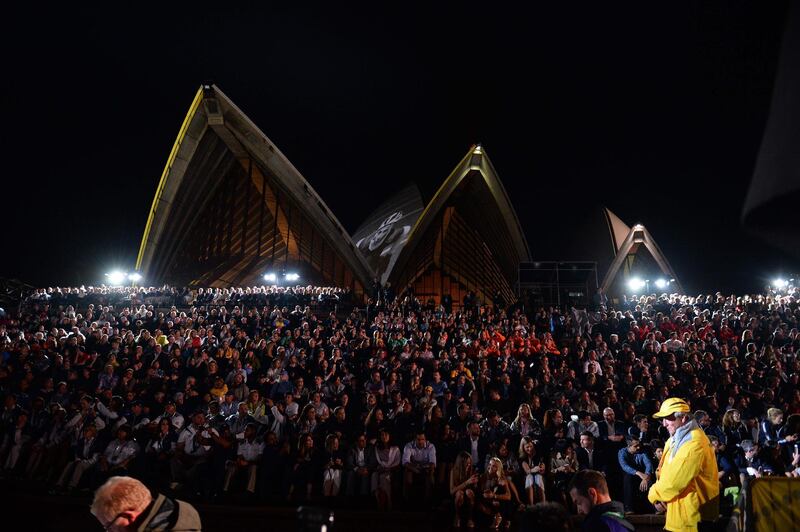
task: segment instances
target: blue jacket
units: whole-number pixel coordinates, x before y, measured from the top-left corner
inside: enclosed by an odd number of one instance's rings
[[[647,454],[643,452],[632,454],[628,451],[627,447],[618,450],[618,460],[621,467],[625,473],[632,475],[636,475],[637,472],[642,472],[653,475],[654,467],[652,462]]]

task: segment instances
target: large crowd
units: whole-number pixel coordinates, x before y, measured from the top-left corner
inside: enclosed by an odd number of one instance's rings
[[[602,472],[614,499],[623,501],[625,513],[654,513],[647,497],[668,434],[651,416],[667,397],[682,397],[716,449],[721,490],[731,502],[751,478],[772,475],[800,476],[799,293],[793,288],[751,296],[652,295],[624,298],[616,305],[600,293],[586,310],[481,304],[473,294],[445,308],[404,293],[398,297],[376,284],[367,306],[338,305],[352,297],[346,290],[318,287],[272,287],[197,290],[169,288],[53,288],[37,290],[15,311],[0,319],[0,467],[3,475],[40,481],[57,493],[93,489],[112,476],[128,475],[187,499],[244,501],[269,505],[322,501],[331,505],[393,509],[448,505],[455,525],[508,526],[517,512],[545,500],[575,508],[568,494],[575,472],[588,469]]]

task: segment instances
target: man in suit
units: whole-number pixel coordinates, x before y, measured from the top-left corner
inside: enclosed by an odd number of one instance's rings
[[[623,491],[623,475],[618,461],[616,457],[619,450],[625,447],[626,428],[624,423],[616,420],[616,416],[615,411],[611,408],[604,408],[603,413],[604,420],[599,423],[599,440],[596,442],[598,447],[602,447],[607,456],[611,458],[607,460],[606,477],[608,486],[613,496],[620,499]]]
[[[489,451],[489,443],[487,439],[482,433],[481,427],[478,422],[473,420],[468,423],[467,435],[458,441],[458,451],[465,451],[471,455],[473,466],[477,471],[484,472],[485,459]]]
[[[604,420],[598,424],[599,432],[599,437],[601,444],[615,451],[625,446],[625,437],[626,433],[624,424],[615,419],[615,411],[611,408],[605,408],[603,411]]]
[[[53,492],[63,491],[65,487],[71,490],[77,489],[84,473],[90,468],[96,464],[103,449],[102,442],[96,437],[97,433],[97,427],[93,424],[89,424],[84,427],[82,437],[77,441],[73,447],[74,459],[68,463],[62,472],[60,477]]]
[[[366,496],[370,495],[370,484],[371,474],[377,466],[374,449],[367,446],[367,439],[364,433],[358,435],[353,446],[347,452],[345,462],[346,480],[346,495],[351,496],[355,495],[362,496]]]
[[[578,470],[580,471],[588,469],[598,471],[605,473],[608,465],[604,450],[596,448],[594,435],[588,431],[584,431],[580,436],[580,447],[577,451],[576,455],[578,463]]]

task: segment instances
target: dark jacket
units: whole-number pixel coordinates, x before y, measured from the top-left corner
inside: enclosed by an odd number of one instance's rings
[[[364,457],[365,465],[370,472],[375,470],[377,466],[377,460],[373,445],[367,445],[364,450]],[[345,458],[345,468],[347,471],[351,471],[355,470],[357,461],[357,454],[356,445],[347,450]]]
[[[584,520],[581,529],[585,532],[616,532],[635,531],[634,526],[624,518],[624,506],[615,500],[593,507]]]
[[[84,452],[86,441],[84,437],[79,438],[73,446],[74,459],[83,460],[90,460],[97,457],[103,453],[104,449],[103,443],[99,438],[95,437],[88,447],[88,452]]]
[[[608,466],[608,461],[607,454],[601,449],[595,446],[592,458],[592,463],[590,466],[587,450],[581,447],[577,449],[576,454],[578,465],[578,471],[589,469],[602,472],[607,472]]]
[[[598,424],[599,432],[599,440],[605,443],[608,443],[608,428],[607,424],[605,420],[601,420]],[[624,435],[627,433],[626,429],[625,424],[619,421],[615,421],[614,426],[615,433],[618,434]],[[619,444],[624,446],[624,441]],[[613,445],[618,445],[615,441]]]
[[[479,471],[483,471],[487,454],[489,453],[489,442],[482,434],[478,439],[478,444],[477,448],[478,454],[478,462],[473,464],[473,467],[477,468]],[[471,455],[472,453],[471,437],[467,436],[459,439],[457,445],[457,451],[465,451]]]

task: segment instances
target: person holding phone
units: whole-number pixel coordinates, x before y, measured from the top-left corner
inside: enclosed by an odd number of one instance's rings
[[[466,509],[467,517],[467,527],[471,529],[475,527],[473,519],[473,510],[476,496],[475,493],[479,478],[478,474],[474,472],[472,460],[469,452],[465,451],[461,451],[456,458],[455,462],[450,474],[450,493],[454,498],[455,512],[453,524],[454,528],[459,528],[461,524],[461,516]]]

